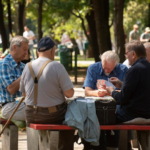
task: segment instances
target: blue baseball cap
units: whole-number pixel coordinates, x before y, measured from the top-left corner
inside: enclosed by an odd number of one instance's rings
[[[39,52],[43,52],[48,50],[54,47],[55,45],[54,41],[50,38],[49,37],[45,37],[41,39],[38,43],[38,50]]]

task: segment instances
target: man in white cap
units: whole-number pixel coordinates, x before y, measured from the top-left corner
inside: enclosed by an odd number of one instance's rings
[[[140,38],[140,41],[143,43],[150,42],[150,28],[148,27],[146,27],[145,30],[144,34],[143,32]]]

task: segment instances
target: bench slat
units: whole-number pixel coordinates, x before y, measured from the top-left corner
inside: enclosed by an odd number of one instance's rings
[[[100,128],[102,130],[150,130],[150,125],[101,125]],[[30,126],[28,127],[38,130],[72,130],[74,129],[66,125],[62,125],[46,124],[30,124]]]

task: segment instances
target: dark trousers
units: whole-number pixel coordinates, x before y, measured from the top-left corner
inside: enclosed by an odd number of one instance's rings
[[[100,145],[98,146],[93,146],[89,144],[91,143],[89,143],[84,140],[82,140],[82,142],[84,146],[84,150],[106,150],[106,145],[105,132],[104,130],[101,130],[100,138],[99,141]]]
[[[60,106],[56,108],[59,108],[56,112],[50,113],[48,108],[44,108],[40,107],[36,109],[33,108],[33,106],[26,106],[25,111],[25,113],[27,125],[28,127],[30,123],[45,124],[62,124],[63,120],[64,122],[64,117],[67,109],[67,105],[68,104],[64,103]],[[74,145],[74,130],[69,130],[71,131],[59,131],[59,137],[58,146],[58,150],[73,150]]]

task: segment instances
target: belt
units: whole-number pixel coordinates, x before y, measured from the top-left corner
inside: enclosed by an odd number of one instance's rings
[[[33,108],[36,110],[43,110],[48,109],[49,113],[52,113],[56,112],[62,108],[66,105],[68,104],[65,102],[64,102],[61,104],[49,107],[42,107],[38,106],[35,108],[33,107],[35,106],[29,105],[26,106]]]

